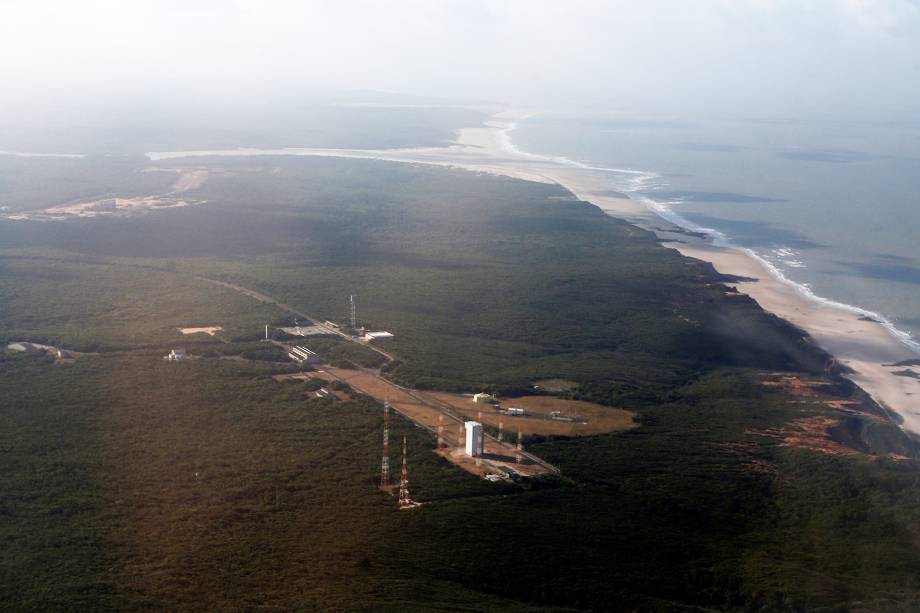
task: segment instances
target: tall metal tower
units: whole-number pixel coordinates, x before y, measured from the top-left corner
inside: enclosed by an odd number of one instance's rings
[[[357,328],[356,309],[355,296],[351,294],[349,298],[350,308],[350,318],[351,328],[356,331]]]
[[[389,403],[385,401],[384,406],[383,445],[380,486],[383,490],[389,488],[390,484],[389,457]]]
[[[498,433],[497,439],[500,444],[503,440],[503,422],[499,421],[498,432]]]
[[[403,455],[399,495],[399,508],[406,508],[414,506],[416,505],[411,499],[409,495],[408,483],[407,454],[407,435],[404,434],[403,449]]]
[[[437,433],[437,449],[445,448],[444,440],[444,436],[443,415],[439,415],[439,419]]]
[[[516,462],[521,464],[522,460],[522,452],[523,446],[522,442],[523,438],[522,436],[522,432],[519,428],[517,436],[516,456]]]

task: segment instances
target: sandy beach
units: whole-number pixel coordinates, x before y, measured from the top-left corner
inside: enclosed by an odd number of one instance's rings
[[[751,280],[736,283],[737,289],[755,299],[764,309],[789,321],[807,332],[816,343],[853,371],[847,376],[870,394],[905,430],[920,435],[920,378],[895,374],[906,370],[901,362],[920,358],[885,326],[857,311],[806,295],[800,288],[779,278],[763,262],[744,250],[716,245],[709,238],[689,233],[659,216],[640,202],[611,190],[610,170],[593,168],[567,160],[529,154],[515,148],[509,136],[515,121],[524,115],[506,111],[495,116],[487,126],[460,130],[454,145],[448,147],[387,150],[319,149],[239,150],[149,153],[148,157],[153,160],[200,156],[294,155],[366,158],[412,163],[432,164],[547,183],[557,183],[570,191],[578,198],[594,204],[609,214],[629,221],[658,235],[664,244],[687,256],[710,262],[718,272]]]

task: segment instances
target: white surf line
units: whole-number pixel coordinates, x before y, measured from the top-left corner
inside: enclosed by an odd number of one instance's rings
[[[738,250],[755,260],[760,264],[777,280],[793,288],[799,295],[808,300],[824,306],[828,306],[875,320],[881,325],[896,339],[913,352],[920,355],[920,342],[916,341],[910,332],[899,329],[892,321],[882,314],[858,306],[837,301],[817,295],[810,287],[789,278],[782,270],[752,249],[738,245],[722,232],[715,229],[701,226],[690,221],[677,213],[666,204],[640,194],[638,189],[634,190],[624,189],[623,193],[628,197],[641,203],[658,217],[686,230],[705,234],[709,236],[714,246]],[[656,173],[637,170],[591,166],[562,156],[544,156],[523,151],[512,142],[510,135],[517,127],[516,122],[509,122],[500,132],[499,142],[503,145],[507,145],[506,150],[510,153],[530,158],[587,170],[624,174],[632,174],[652,179],[661,177]]]
[[[892,321],[883,315],[858,306],[839,302],[817,295],[807,285],[791,280],[775,265],[751,249],[735,244],[723,233],[713,228],[703,227],[691,222],[666,205],[640,193],[642,187],[662,176],[658,173],[628,168],[614,168],[590,165],[562,156],[550,156],[524,151],[512,142],[511,133],[519,127],[515,120],[504,120],[495,116],[486,123],[486,129],[495,130],[500,150],[521,162],[531,161],[582,170],[632,176],[632,186],[618,189],[631,200],[638,202],[657,217],[682,229],[707,235],[714,246],[740,251],[757,262],[775,279],[791,287],[802,297],[812,302],[876,320],[882,326],[898,341],[912,352],[920,355],[920,345],[909,332],[898,329]],[[278,155],[368,159],[456,168],[517,178],[538,177],[544,181],[560,185],[571,192],[576,192],[557,179],[540,173],[538,169],[508,169],[495,162],[474,147],[458,143],[447,147],[429,147],[382,149],[289,148],[271,149],[249,148],[160,152],[149,152],[144,155],[153,161],[193,157],[271,156]],[[410,157],[415,155],[455,156],[455,160]],[[516,118],[525,119],[535,114],[517,115]],[[470,159],[456,159],[457,155],[468,155]],[[641,225],[635,219],[629,222]]]

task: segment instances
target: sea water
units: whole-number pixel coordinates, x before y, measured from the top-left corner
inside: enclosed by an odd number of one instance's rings
[[[561,156],[579,164],[633,171],[609,173],[612,189],[621,191],[691,228],[708,230],[714,239],[749,249],[774,266],[777,272],[814,296],[863,309],[912,334],[915,341],[920,337],[920,122],[729,119],[644,119],[603,116],[593,117],[540,114],[518,122],[508,136],[520,150],[547,156]]]

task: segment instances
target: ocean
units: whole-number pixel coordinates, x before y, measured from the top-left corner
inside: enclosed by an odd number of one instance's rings
[[[669,219],[691,229],[705,231],[718,242],[749,249],[773,267],[782,276],[817,298],[865,310],[867,314],[891,324],[916,351],[920,334],[920,122],[862,122],[735,119],[673,120],[573,116],[542,114],[518,121],[509,135],[515,147],[528,153],[563,158],[591,166],[615,169],[610,172],[611,188],[642,201]]]

